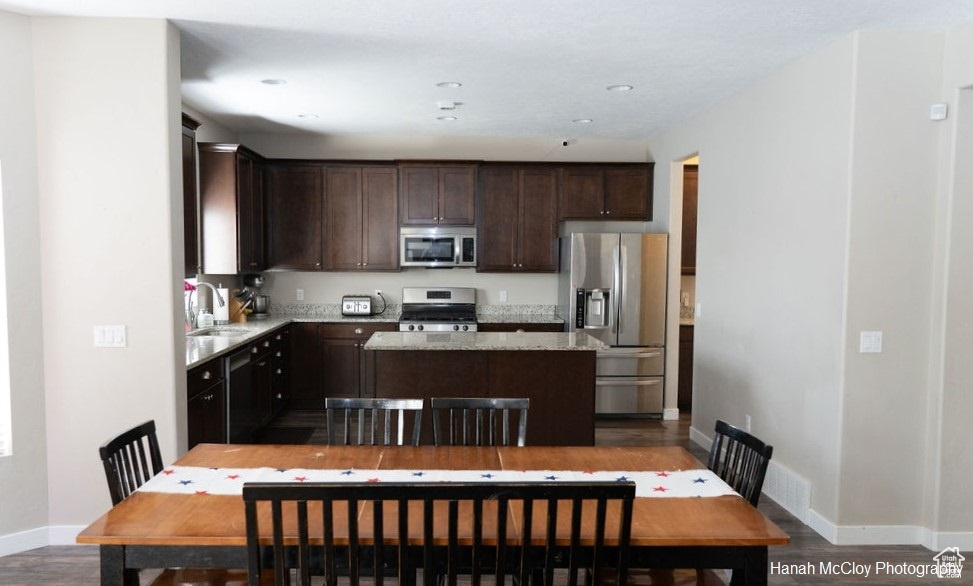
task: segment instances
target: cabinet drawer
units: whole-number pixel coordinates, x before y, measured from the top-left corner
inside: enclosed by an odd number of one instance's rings
[[[187,393],[188,397],[192,397],[217,383],[222,382],[224,378],[223,371],[223,363],[221,359],[215,359],[207,362],[192,369],[187,372]]]
[[[328,323],[326,324],[321,324],[319,331],[324,338],[362,338],[366,339],[376,332],[381,331],[394,331],[398,328],[396,323],[382,323],[378,324],[370,323],[344,323],[340,324],[334,323]]]

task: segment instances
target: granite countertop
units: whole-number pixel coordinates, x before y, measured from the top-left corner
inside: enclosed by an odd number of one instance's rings
[[[377,332],[365,343],[364,350],[481,350],[485,351],[498,350],[589,351],[597,351],[608,347],[604,343],[585,333],[521,332],[457,332],[435,333],[403,332]]]
[[[380,314],[364,316],[346,316],[341,314],[340,304],[283,304],[272,307],[274,314],[263,318],[251,318],[245,323],[231,323],[213,328],[218,335],[186,335],[186,368],[192,368],[206,361],[233,352],[272,330],[290,323],[397,323],[401,312],[401,305],[391,304]],[[555,306],[531,305],[477,306],[477,321],[483,323],[563,323],[563,319],[555,314]],[[599,348],[571,347],[555,348],[581,350]],[[547,345],[560,343],[567,345],[565,341],[547,341]],[[529,346],[519,349],[537,349]]]

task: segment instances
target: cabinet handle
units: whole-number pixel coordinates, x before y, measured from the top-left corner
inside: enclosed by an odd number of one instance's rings
[[[361,328],[355,328],[354,332],[356,335],[360,335],[363,334],[363,329]]]
[[[610,215],[611,211],[610,213],[610,210],[608,210],[604,213],[607,215]]]
[[[214,395],[212,393],[204,396],[203,395],[203,400],[207,401],[211,401],[214,399]]]
[[[599,215],[603,215],[605,214],[604,210],[600,210],[602,211],[599,211]]]
[[[269,340],[265,340],[263,343],[263,346],[266,347],[270,347],[271,344]]]
[[[277,351],[275,355],[275,356],[279,358],[283,355],[281,351]]]
[[[202,373],[201,378],[204,380],[208,380],[212,379],[213,376],[211,372],[207,370]]]
[[[256,347],[252,347],[251,349],[251,353],[254,354],[258,353],[259,351],[260,350]]]
[[[261,367],[265,367],[267,363],[266,361],[261,361],[257,363],[257,366],[263,368]]]
[[[283,369],[279,368],[276,370],[276,374],[280,375],[283,374]]]

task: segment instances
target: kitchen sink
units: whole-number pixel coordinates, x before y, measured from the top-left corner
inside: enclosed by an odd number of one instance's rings
[[[251,332],[248,328],[234,327],[229,327],[217,326],[215,327],[209,327],[200,329],[187,333],[187,337],[238,337],[247,335]]]

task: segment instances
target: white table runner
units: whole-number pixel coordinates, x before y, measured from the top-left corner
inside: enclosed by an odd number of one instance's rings
[[[244,483],[249,482],[521,482],[558,481],[634,481],[636,485],[636,496],[674,498],[723,496],[737,494],[724,481],[708,469],[669,471],[594,471],[428,470],[322,469],[218,468],[171,466],[144,484],[137,490],[147,492],[211,495],[240,495]]]

